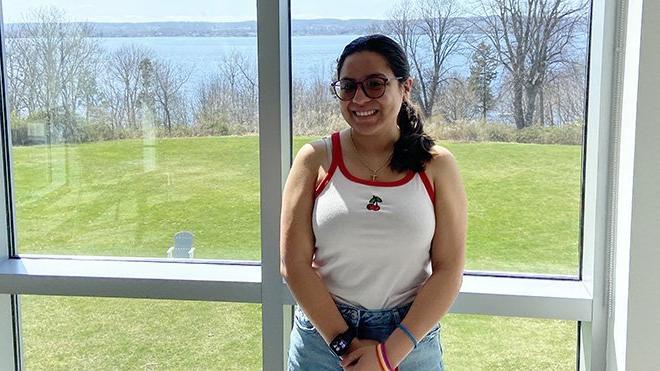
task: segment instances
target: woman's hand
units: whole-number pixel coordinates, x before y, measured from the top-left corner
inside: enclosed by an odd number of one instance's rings
[[[350,345],[346,354],[347,355],[348,355],[359,348],[373,345],[377,345],[380,343],[376,340],[368,339],[354,338]]]
[[[376,351],[375,347],[380,343],[376,340],[364,339],[354,339],[348,352],[342,359],[341,366],[347,371],[381,371],[380,365],[376,355]]]

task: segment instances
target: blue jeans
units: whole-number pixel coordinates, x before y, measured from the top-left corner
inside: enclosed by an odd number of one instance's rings
[[[288,371],[342,371],[339,358],[333,354],[324,340],[300,308],[296,305],[295,309],[294,324],[290,337],[290,346],[288,356]],[[357,328],[357,338],[372,339],[382,342],[386,340],[405,316],[412,304],[407,304],[396,308],[384,310],[369,310],[338,303],[337,307],[348,324]],[[399,366],[399,371],[443,371],[442,350],[440,343],[440,326],[436,325],[424,338],[419,341],[418,345],[404,360]]]

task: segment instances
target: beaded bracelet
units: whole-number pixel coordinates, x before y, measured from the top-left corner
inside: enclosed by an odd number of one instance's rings
[[[403,323],[399,323],[397,327],[399,328],[406,334],[413,344],[413,349],[417,347],[418,343],[416,339],[410,331]]]

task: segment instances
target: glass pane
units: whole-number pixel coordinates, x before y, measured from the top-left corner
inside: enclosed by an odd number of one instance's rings
[[[398,41],[406,50],[411,66],[410,74],[414,82],[411,99],[424,119],[426,131],[455,155],[463,176],[469,200],[469,223],[467,269],[472,270],[578,275],[581,236],[582,170],[586,104],[589,25],[589,4],[567,0],[543,0],[556,6],[534,7],[528,14],[527,1],[467,0],[446,1],[432,0],[404,0],[385,2],[361,1],[360,6],[371,7],[376,12],[367,12],[350,6],[329,8],[321,3],[293,0],[292,5],[293,126],[298,146],[349,126],[340,114],[338,100],[331,95],[329,83],[336,78],[336,61],[346,44],[358,36],[376,32],[384,33]],[[531,44],[516,48],[528,36],[533,36]],[[327,20],[328,13],[343,20]],[[508,22],[519,22],[521,27],[512,27]],[[375,19],[364,20],[364,13]],[[498,8],[505,3],[512,7]],[[508,40],[513,49],[505,47]]]
[[[21,296],[22,338],[25,367],[29,370],[115,369],[132,370],[139,369],[156,370],[190,369],[262,370],[261,323],[261,305],[252,304],[134,299],[38,296]]]
[[[577,323],[568,321],[515,318],[513,317],[498,317],[479,315],[467,315],[449,314],[442,320],[442,341],[445,366],[451,370],[499,370],[503,371],[526,370],[576,370]]]
[[[183,242],[168,255],[183,257],[260,260],[257,75],[256,60],[256,2],[192,1],[139,2],[86,0],[81,2],[4,0],[3,5],[14,176],[20,253],[167,257],[178,232],[191,232],[193,251]]]

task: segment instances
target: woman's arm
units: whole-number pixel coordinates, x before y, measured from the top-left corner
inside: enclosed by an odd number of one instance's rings
[[[427,166],[427,172],[432,178],[434,183],[436,227],[431,249],[432,274],[419,291],[403,322],[418,341],[427,334],[449,310],[459,292],[462,281],[465,257],[465,248],[467,228],[467,202],[464,188],[455,159],[449,151],[440,147],[435,147],[437,154]],[[413,348],[411,341],[400,329],[396,329],[386,341],[386,347],[392,366],[397,367]]]
[[[331,342],[334,337],[347,330],[348,326],[336,307],[335,303],[321,279],[312,268],[312,259],[315,245],[312,227],[313,196],[320,168],[326,155],[324,143],[321,141],[304,145],[298,153],[294,161],[284,188],[282,204],[280,248],[281,256],[281,274],[286,280],[290,290],[298,303],[327,343]]]

